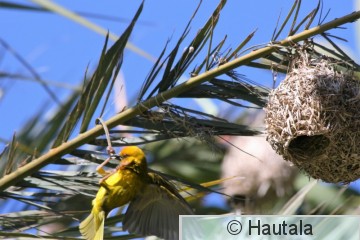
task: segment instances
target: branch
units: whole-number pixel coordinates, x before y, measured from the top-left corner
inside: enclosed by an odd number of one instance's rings
[[[224,64],[215,69],[213,69],[190,79],[183,83],[159,94],[131,108],[124,110],[105,122],[110,129],[125,122],[142,113],[147,110],[159,105],[161,103],[189,90],[194,87],[213,78],[223,74],[240,66],[248,64],[252,61],[268,55],[276,50],[276,46],[270,45],[254,51],[240,57],[230,62]],[[93,139],[103,134],[103,128],[99,125],[87,131],[51,150],[47,153],[8,175],[4,176],[0,181],[0,193],[20,180],[34,173],[43,167]],[[277,46],[288,46],[292,44],[306,39],[349,22],[353,22],[359,18],[360,18],[360,11],[358,11],[327,23],[288,37],[281,41],[277,42]]]

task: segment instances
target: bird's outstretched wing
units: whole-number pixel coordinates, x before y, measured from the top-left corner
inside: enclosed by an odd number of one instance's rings
[[[190,215],[194,213],[185,200],[181,196],[173,185],[155,173],[149,173],[150,181],[151,183],[146,185],[145,189],[138,194],[130,204],[126,213],[123,223],[123,228],[131,233],[139,234],[144,236],[155,235],[161,238],[171,240],[179,238],[179,215]]]

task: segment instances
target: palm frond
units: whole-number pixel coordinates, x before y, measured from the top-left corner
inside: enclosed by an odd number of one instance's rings
[[[125,109],[105,122],[110,129],[120,124],[133,128],[110,131],[114,146],[145,144],[150,166],[155,171],[164,172],[163,176],[179,181],[200,191],[222,192],[218,189],[210,189],[193,182],[213,181],[219,179],[220,173],[219,165],[224,152],[220,144],[215,141],[216,136],[229,135],[254,136],[262,133],[261,129],[256,129],[205,113],[195,108],[176,105],[169,100],[177,98],[207,98],[219,100],[236,106],[261,108],[265,104],[269,89],[238,72],[237,67],[242,66],[270,69],[276,68],[286,72],[294,44],[305,40],[360,17],[359,11],[314,28],[309,28],[319,10],[319,5],[302,19],[299,11],[301,1],[296,1],[279,30],[274,32],[274,41],[268,45],[255,48],[251,53],[243,49],[255,35],[253,31],[233,49],[224,49],[226,36],[217,43],[213,43],[214,30],[219,18],[219,13],[227,1],[221,1],[212,15],[192,39],[185,52],[180,53],[181,46],[190,35],[189,27],[191,20],[169,54],[166,45],[146,79],[135,106]],[[84,80],[85,84],[83,91],[74,93],[49,122],[43,123],[41,114],[36,115],[0,156],[11,170],[30,156],[31,162],[0,179],[0,198],[21,202],[38,210],[22,209],[16,217],[13,213],[0,215],[1,226],[0,235],[8,237],[21,237],[30,238],[34,235],[22,232],[33,229],[39,230],[55,222],[62,224],[61,230],[56,229],[50,234],[40,233],[41,238],[76,239],[79,235],[76,226],[79,220],[90,209],[90,200],[97,193],[99,176],[94,171],[95,165],[104,161],[106,154],[102,151],[107,144],[102,135],[104,130],[99,126],[89,129],[100,107],[100,102],[107,99],[122,62],[122,54],[142,9],[142,3],[134,18],[122,36],[108,50],[108,38],[106,38],[97,69],[89,80]],[[124,215],[120,214],[107,220],[105,234],[110,239],[128,239],[138,237],[133,235],[111,236],[116,231],[123,231],[117,224],[122,221]],[[302,191],[284,208],[284,212],[294,212],[302,203],[311,186]],[[19,151],[17,141],[24,143],[32,149],[32,153]],[[337,57],[348,58],[345,54],[334,46],[336,50],[322,49],[335,53]],[[180,84],[181,79],[189,69],[193,69],[191,78]],[[284,29],[289,29],[290,37],[277,41]],[[53,142],[53,149],[38,158],[39,153],[44,153]],[[119,163],[114,159],[108,166],[115,167]],[[37,134],[30,129],[42,129]],[[58,219],[66,215],[64,222]],[[301,33],[300,28],[309,29]],[[55,163],[60,169],[54,170]],[[39,128],[40,123],[47,126]],[[70,139],[72,132],[75,136]],[[321,54],[315,50],[314,54]]]
[[[80,133],[86,131],[93,116],[104,93],[110,82],[112,86],[120,69],[121,65],[123,52],[128,39],[141,12],[143,4],[141,5],[133,20],[122,36],[118,40],[109,50],[106,50],[108,41],[108,37],[107,36],[99,62],[98,67],[90,80],[88,81],[86,86],[69,118],[55,142],[53,147],[55,147],[66,141],[76,126],[77,122],[83,117],[80,129]]]
[[[53,11],[43,7],[39,7],[27,4],[18,3],[14,3],[9,1],[6,1],[2,0],[0,3],[0,8],[12,10],[18,10],[31,11],[49,13],[54,13]],[[103,14],[94,13],[79,11],[74,11],[77,15],[90,18],[106,20],[108,21],[123,22],[129,23],[132,20],[124,18],[116,16],[102,15]],[[142,21],[137,24],[146,25],[151,25],[151,23]]]
[[[226,3],[226,1],[222,0],[218,5],[211,16],[201,29],[197,33],[195,37],[191,40],[189,45],[182,54],[179,60],[175,64],[175,59],[179,51],[180,45],[187,36],[189,31],[190,25],[198,10],[200,6],[201,2],[199,4],[193,15],[189,21],[183,33],[177,42],[175,46],[169,55],[165,59],[161,64],[156,64],[157,70],[151,72],[154,73],[159,73],[160,69],[164,67],[164,71],[163,76],[161,80],[154,88],[150,90],[151,83],[155,81],[157,74],[150,74],[148,78],[145,82],[143,88],[140,93],[139,98],[141,101],[147,91],[150,91],[149,95],[145,98],[148,99],[153,96],[157,92],[161,93],[176,85],[180,77],[184,74],[185,70],[189,67],[189,64],[193,62],[196,56],[200,53],[203,48],[205,44],[211,36],[213,27],[214,29],[219,19],[219,13]],[[164,54],[162,52],[161,56]]]

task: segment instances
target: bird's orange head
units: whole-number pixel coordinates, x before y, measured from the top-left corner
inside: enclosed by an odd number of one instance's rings
[[[146,158],[144,153],[139,147],[135,146],[127,146],[122,149],[120,153],[121,161],[121,166],[123,166],[123,168],[131,168],[139,171],[144,172],[148,169],[147,168]]]

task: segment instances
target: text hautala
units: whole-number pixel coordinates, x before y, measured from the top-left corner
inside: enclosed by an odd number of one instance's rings
[[[310,224],[303,224],[303,222],[301,219],[297,224],[291,223],[293,224],[287,224],[284,220],[282,223],[274,224],[261,224],[261,220],[257,220],[257,223],[251,220],[249,220],[249,226],[248,224],[249,231],[249,235],[313,235],[312,229],[312,225]]]

